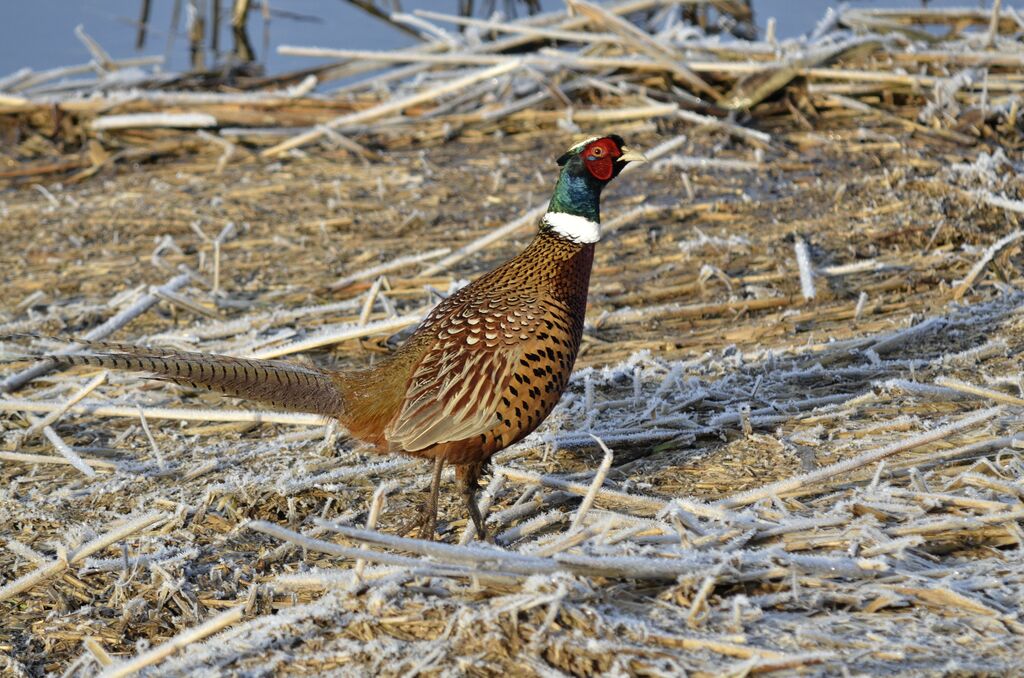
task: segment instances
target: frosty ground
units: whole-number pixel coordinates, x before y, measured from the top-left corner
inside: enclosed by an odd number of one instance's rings
[[[0,590],[0,661],[10,675],[94,675],[104,660],[143,657],[149,675],[569,674],[740,675],[751,673],[970,675],[1020,670],[1024,559],[1020,355],[1024,314],[1017,221],[1020,167],[995,144],[968,146],[835,112],[811,134],[794,126],[769,129],[767,145],[682,123],[631,123],[619,131],[635,146],[659,150],[659,159],[620,178],[606,196],[584,345],[569,393],[537,434],[498,455],[485,502],[497,544],[473,544],[455,492],[443,494],[441,547],[394,537],[421,502],[429,478],[423,461],[375,457],[324,423],[284,413],[244,414],[247,404],[113,373],[52,426],[93,475],[56,458],[52,440],[28,427],[84,388],[97,373],[78,369],[39,377],[0,402],[6,451],[0,455],[3,582],[51,568],[23,591]],[[111,338],[219,353],[277,355],[312,345],[299,359],[339,368],[367,364],[392,346],[439,297],[519,250],[531,236],[530,220],[479,247],[472,244],[545,202],[556,170],[552,160],[573,138],[545,133],[470,140],[367,162],[340,151],[218,168],[216,154],[111,172],[74,187],[24,186],[2,192],[0,334],[80,335],[151,294],[154,303]],[[3,342],[3,360],[60,347],[47,339]],[[146,653],[178,635],[182,650],[168,657]],[[377,496],[376,532],[363,531]],[[31,364],[12,362],[4,378]]]

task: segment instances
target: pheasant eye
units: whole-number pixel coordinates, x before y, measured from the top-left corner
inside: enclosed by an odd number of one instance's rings
[[[604,156],[604,149],[599,146],[592,149],[591,154],[594,157],[598,158]]]

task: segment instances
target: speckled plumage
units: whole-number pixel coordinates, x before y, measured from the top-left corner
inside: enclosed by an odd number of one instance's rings
[[[435,460],[434,480],[420,536],[433,536],[438,487],[443,463],[455,464],[467,507],[481,537],[485,533],[475,502],[477,481],[491,455],[528,435],[550,414],[565,389],[580,346],[595,245],[559,231],[558,223],[589,223],[598,236],[600,190],[630,161],[642,159],[613,135],[579,143],[558,159],[562,169],[548,210],[562,219],[541,219],[537,235],[523,252],[442,301],[397,351],[369,369],[339,373],[277,361],[264,361],[109,344],[87,344],[87,354],[49,357],[57,362],[152,372],[160,378],[336,418],[356,437],[374,445],[380,453],[402,453]]]
[[[547,233],[540,233],[522,253],[446,299],[432,311],[408,341],[393,355],[372,369],[345,376],[342,391],[347,394],[339,418],[356,436],[374,443],[383,452],[401,452],[463,464],[480,462],[532,432],[553,409],[565,387],[580,345],[594,245],[573,243]],[[400,398],[378,397],[381,391],[401,394]]]

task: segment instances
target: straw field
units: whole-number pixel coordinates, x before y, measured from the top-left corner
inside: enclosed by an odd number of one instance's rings
[[[610,11],[580,1],[575,17],[510,23],[550,31],[529,40],[585,41],[576,52],[534,45],[526,53],[448,45],[388,56],[389,89],[350,86],[344,95],[178,90],[148,83],[131,98],[88,84],[89,95],[8,86],[0,100],[0,127],[13,140],[0,161],[0,357],[0,673],[7,675],[606,675],[995,675],[1023,669],[1024,505],[1022,199],[1018,97],[1023,85],[1016,13],[860,12],[831,16],[802,44],[700,39],[664,28],[662,15]],[[555,179],[554,159],[581,134],[615,131],[652,158],[618,178],[605,195],[583,347],[567,394],[538,432],[496,456],[481,501],[494,542],[477,542],[448,476],[437,543],[398,534],[416,511],[431,480],[425,461],[374,455],[329,422],[116,372],[47,369],[35,356],[73,348],[74,337],[304,361],[339,370],[371,363],[396,345],[437,301],[526,245]],[[113,115],[212,116],[216,125],[147,124]],[[532,68],[562,84],[528,91]],[[335,55],[351,73],[371,57]]]

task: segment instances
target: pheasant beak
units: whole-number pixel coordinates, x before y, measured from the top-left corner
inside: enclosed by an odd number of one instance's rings
[[[627,146],[622,146],[621,148],[622,154],[616,160],[623,163],[632,162],[646,162],[647,159],[641,152],[631,149]]]

